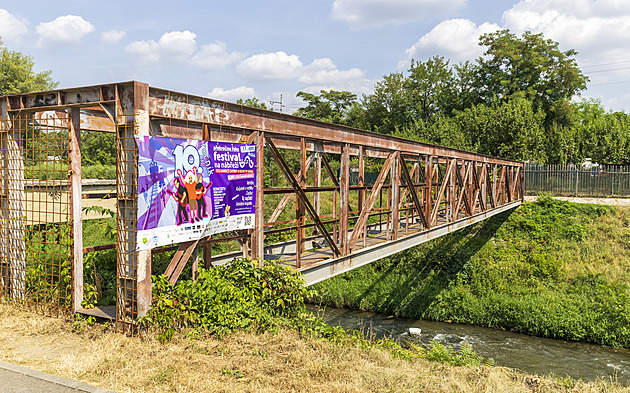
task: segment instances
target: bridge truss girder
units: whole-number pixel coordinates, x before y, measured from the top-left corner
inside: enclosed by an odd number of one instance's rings
[[[151,252],[135,251],[136,232],[133,226],[137,211],[137,152],[132,138],[143,135],[256,144],[260,153],[257,161],[258,177],[255,230],[221,239],[211,238],[200,240],[206,264],[224,261],[223,256],[211,256],[210,245],[219,241],[239,240],[241,249],[238,254],[260,259],[272,257],[272,253],[286,259],[305,276],[310,284],[376,259],[481,220],[520,204],[524,196],[523,163],[468,152],[244,106],[150,87],[138,82],[119,83],[0,97],[1,133],[10,133],[13,121],[26,114],[37,116],[57,116],[64,126],[75,131],[88,130],[117,133],[118,166],[117,195],[119,237],[116,245],[118,252],[119,300],[116,321],[124,327],[149,309],[151,298]],[[288,186],[264,187],[265,155],[269,156],[280,170]],[[80,144],[74,143],[73,192],[80,196]],[[277,245],[265,244],[265,238],[277,233],[293,233],[292,240],[283,244],[284,252]],[[374,184],[366,184],[365,168],[368,162],[382,168]],[[297,151],[299,168],[294,174],[283,155],[288,151]],[[74,289],[77,294],[82,286],[82,267],[74,263]],[[305,244],[322,240],[325,248],[314,253]],[[73,234],[81,234],[81,221],[73,211]],[[296,209],[291,219],[279,220],[288,205]],[[338,176],[331,166],[330,157],[338,157],[339,171]],[[76,295],[72,310],[79,308],[81,296]],[[176,255],[191,255],[184,245]],[[180,269],[182,261],[174,261],[172,272]],[[351,174],[357,174],[356,184],[351,184]],[[73,255],[81,254],[78,241]],[[3,243],[0,251],[8,249]]]

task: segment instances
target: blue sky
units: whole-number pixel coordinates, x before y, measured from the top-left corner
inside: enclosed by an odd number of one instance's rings
[[[518,35],[524,31],[540,32],[559,43],[562,50],[577,49],[577,61],[591,80],[582,98],[599,98],[606,109],[630,112],[630,9],[627,0],[308,0],[154,1],[29,1],[0,3],[0,35],[7,48],[32,55],[38,71],[50,69],[62,88],[135,80],[170,90],[234,102],[239,98],[258,97],[262,102],[279,101],[282,93],[286,111],[293,112],[303,103],[295,96],[298,91],[317,93],[322,89],[348,90],[358,95],[371,92],[375,83],[388,73],[407,70],[411,58],[422,61],[439,54],[455,63],[476,58],[484,52],[477,44],[479,34],[507,28]]]

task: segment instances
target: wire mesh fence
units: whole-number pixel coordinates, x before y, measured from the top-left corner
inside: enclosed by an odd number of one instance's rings
[[[116,136],[117,156],[117,209],[118,223],[117,234],[118,238],[117,243],[118,254],[117,271],[117,291],[116,324],[117,330],[132,334],[135,332],[135,322],[138,315],[137,288],[138,251],[136,251],[137,233],[137,212],[138,152],[135,140],[134,115],[126,115],[119,123]]]
[[[70,214],[69,153],[68,119],[66,113],[53,116],[24,114],[11,120],[9,129],[0,132],[0,220],[0,291],[5,298],[22,304],[45,314],[58,316],[69,312],[72,304],[72,253],[73,237]]]
[[[630,167],[599,165],[595,164],[587,166],[575,165],[544,165],[536,163],[525,163],[526,195],[538,195],[544,193],[560,196],[616,197],[630,197]]]

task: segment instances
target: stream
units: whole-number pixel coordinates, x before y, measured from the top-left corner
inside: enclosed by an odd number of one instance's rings
[[[492,358],[498,366],[510,367],[524,372],[541,376],[552,374],[557,377],[569,376],[575,379],[593,381],[601,377],[607,380],[614,377],[621,384],[630,385],[630,350],[613,348],[596,345],[541,338],[505,331],[473,326],[391,317],[363,311],[329,308],[322,310],[315,306],[308,305],[308,309],[314,313],[324,313],[324,319],[328,324],[346,329],[356,329],[379,338],[388,337],[397,340],[405,336],[409,328],[421,328],[419,340],[426,343],[435,340],[449,346],[457,347],[464,342],[469,343],[476,352],[486,358]]]

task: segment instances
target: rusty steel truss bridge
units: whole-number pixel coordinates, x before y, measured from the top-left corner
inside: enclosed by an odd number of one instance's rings
[[[52,314],[82,311],[85,254],[115,247],[117,256],[117,282],[116,327],[125,331],[151,307],[151,274],[167,273],[173,283],[192,259],[193,274],[202,254],[205,265],[224,263],[239,255],[258,259],[279,259],[299,270],[310,285],[476,223],[520,205],[524,195],[523,163],[429,144],[152,87],[137,81],[0,97],[0,295]],[[134,137],[145,135],[250,144],[258,147],[255,228],[147,251],[136,251],[138,155]],[[83,247],[82,200],[89,196],[82,192],[81,171],[81,132],[94,131],[115,134],[117,178],[115,194],[117,217],[117,243],[94,247]],[[153,254],[176,250],[165,273],[152,268]],[[213,244],[228,243],[228,252],[213,256]]]

